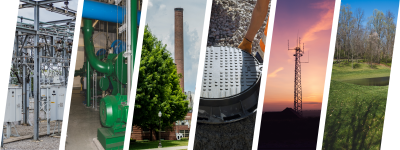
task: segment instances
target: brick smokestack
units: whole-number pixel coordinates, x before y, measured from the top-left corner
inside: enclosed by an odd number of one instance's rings
[[[183,8],[176,8],[174,9],[175,13],[175,63],[177,68],[177,72],[178,74],[182,74],[182,78],[180,80],[180,86],[183,92],[184,92],[184,52],[183,33]]]

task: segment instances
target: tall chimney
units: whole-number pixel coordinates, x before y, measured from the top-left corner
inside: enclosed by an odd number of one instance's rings
[[[180,80],[180,86],[183,92],[184,92],[184,53],[183,34],[183,8],[176,8],[174,9],[175,11],[175,63],[177,68],[177,72],[178,74],[182,74],[182,78]]]

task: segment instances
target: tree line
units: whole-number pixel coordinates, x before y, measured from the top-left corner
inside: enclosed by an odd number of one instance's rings
[[[337,35],[336,39],[335,60],[340,66],[340,63],[351,63],[352,68],[354,68],[354,62],[367,62],[371,67],[375,64],[385,63],[386,64],[391,63],[394,44],[396,25],[394,22],[395,16],[390,10],[384,13],[382,11],[375,9],[372,15],[367,18],[365,17],[363,9],[359,8],[352,12],[350,5],[341,6],[339,18]]]

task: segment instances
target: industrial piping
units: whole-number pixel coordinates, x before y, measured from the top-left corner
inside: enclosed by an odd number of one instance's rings
[[[126,9],[123,7],[105,3],[89,0],[85,0],[82,12],[82,18],[89,18],[91,19],[104,21],[116,23],[123,23],[126,13]],[[131,15],[132,20],[135,18],[135,21],[132,21],[132,25],[139,25],[140,16],[141,12],[139,11],[131,11]],[[137,9],[137,4],[133,4],[133,2],[132,1],[133,7],[131,7]],[[133,22],[137,23],[133,24]]]
[[[84,26],[82,29],[82,30],[84,33],[84,39],[85,51],[87,58],[90,63],[90,67],[91,66],[97,71],[103,73],[107,75],[111,75],[112,74],[114,70],[112,62],[104,62],[98,59],[95,54],[94,49],[94,45],[92,40],[93,30],[92,24],[92,20],[86,19],[84,19]]]
[[[127,96],[130,96],[131,70],[136,51],[137,33],[137,25],[140,18],[138,17],[137,4],[137,0],[129,0],[127,7],[128,12],[122,12],[125,10],[118,10],[122,7],[86,0],[84,4],[83,15],[84,21],[83,19],[84,25],[82,31],[84,35],[84,39],[85,51],[87,59],[87,66],[91,66],[98,71],[106,74],[106,76],[116,77],[120,84],[126,84],[128,89],[127,90],[128,95],[121,95],[124,91],[119,91],[114,95],[109,95],[101,99],[100,104],[100,116],[101,124],[106,127],[98,129],[97,138],[105,150],[106,149],[122,149],[125,135],[125,129],[129,105],[129,101]],[[117,23],[122,23],[122,21],[127,20],[126,28],[127,26],[127,50],[125,53],[121,53],[111,59],[109,59],[105,62],[101,61],[95,56],[93,40],[92,38],[93,32],[92,19]],[[90,106],[90,94],[87,95],[87,102]],[[124,64],[125,60],[122,56],[127,57],[128,64]],[[88,82],[87,94],[89,93],[90,83]],[[109,13],[106,15],[102,14],[105,12]],[[120,72],[117,68],[123,69]],[[126,19],[124,14],[128,14]],[[130,11],[130,8],[136,11]],[[113,10],[104,10],[106,9],[115,9]],[[95,8],[93,4],[97,5]],[[89,10],[90,14],[87,14]],[[115,19],[116,15],[118,19]],[[123,68],[126,68],[125,72]],[[88,78],[90,75],[88,72]]]
[[[86,82],[87,82],[86,99],[86,106],[90,108],[90,90],[89,86],[91,85],[90,82],[90,66],[91,66],[96,70],[107,75],[111,75],[112,74],[114,69],[113,66],[112,62],[104,62],[98,59],[97,58],[94,51],[94,45],[92,40],[93,30],[92,24],[92,20],[87,19],[83,19],[84,25],[85,26],[81,29],[84,35],[84,40],[85,50],[87,61],[87,67],[86,71],[87,75]]]
[[[140,11],[132,11],[131,12],[132,8],[137,8],[137,0],[130,0],[130,4],[129,2],[128,4],[131,9],[128,9],[130,14],[131,22],[127,24],[131,27],[129,28],[128,26],[128,53],[131,54],[132,52],[132,55],[128,57],[128,62],[133,62],[128,64],[128,76],[127,91],[128,89],[127,96],[127,102],[128,106],[130,104],[131,84],[132,73],[131,69],[134,65],[134,61],[131,60],[133,59],[134,60],[136,52],[137,41],[137,37],[138,33],[137,32],[137,28],[136,24],[140,25],[139,24],[139,19],[138,14],[140,17]]]
[[[85,0],[82,12],[82,18],[87,18],[104,21],[110,22],[121,23],[124,21],[124,17],[126,13],[125,8],[118,6],[110,4],[103,3],[89,0]]]

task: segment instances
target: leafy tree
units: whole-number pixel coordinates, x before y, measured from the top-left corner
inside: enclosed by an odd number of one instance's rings
[[[373,11],[373,15],[369,17],[369,19],[368,23],[370,27],[374,32],[372,32],[378,36],[377,45],[378,63],[380,63],[380,59],[381,59],[380,55],[381,47],[382,40],[384,36],[384,30],[385,20],[385,16],[383,12],[376,9]]]
[[[338,26],[336,41],[336,46],[335,53],[336,61],[340,64],[343,59],[347,59],[347,64],[351,63],[354,69],[353,63],[359,59],[364,59],[363,62],[368,62],[372,68],[374,63],[390,63],[392,57],[396,25],[394,21],[395,17],[392,12],[388,11],[385,15],[383,12],[376,9],[374,10],[372,15],[368,17],[367,23],[365,20],[364,12],[361,8],[355,9],[355,13],[353,13],[350,5],[342,5],[340,12]]]
[[[169,51],[167,51],[166,46],[154,36],[146,25],[144,34],[142,51],[137,88],[133,121],[132,125],[136,125],[143,129],[149,129],[152,136],[154,131],[158,131],[160,127],[158,113],[162,111],[161,123],[162,129],[171,129],[172,125],[178,120],[183,120],[189,110],[188,105],[188,101],[186,101],[186,95],[183,93],[179,83],[179,78],[176,67]]]

